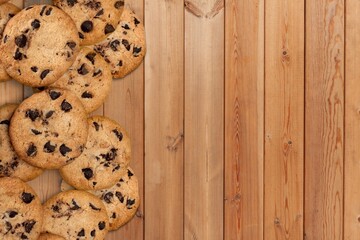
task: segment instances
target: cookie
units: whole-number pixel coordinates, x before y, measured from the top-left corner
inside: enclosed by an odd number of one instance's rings
[[[25,161],[37,167],[48,169],[56,169],[71,162],[82,153],[87,139],[88,130],[87,119],[87,114],[80,100],[71,91],[60,89],[49,89],[33,95],[22,102],[15,112],[11,120],[10,129],[10,137],[14,148],[19,157]]]
[[[34,190],[28,185],[17,178],[10,178],[6,177],[4,178],[0,178],[0,239],[4,240],[23,239],[36,239],[39,237],[41,230],[43,221],[42,206],[40,200]]]
[[[63,237],[56,235],[48,233],[42,233],[38,239],[39,240],[66,240]]]
[[[0,107],[0,177],[15,177],[19,178],[24,181],[29,181],[37,177],[42,173],[42,169],[33,166],[28,164],[20,159],[15,152],[11,144],[9,134],[9,127],[11,118],[18,105],[14,104],[8,104]]]
[[[140,203],[139,191],[138,180],[131,168],[128,168],[127,173],[112,187],[108,189],[94,191],[90,192],[99,197],[103,202],[106,208],[109,218],[109,229],[110,231],[118,229],[132,219],[135,215]]]
[[[50,86],[71,90],[80,99],[84,106],[86,111],[89,113],[94,111],[102,105],[109,93],[112,82],[112,77],[110,69],[108,65],[102,57],[91,49],[89,48],[83,48],[71,68],[57,81]]]
[[[103,240],[108,231],[109,224],[106,209],[102,201],[92,194],[83,191],[71,190],[73,191],[62,192],[49,199],[44,205],[44,218],[43,231],[63,237],[68,240],[81,239]]]
[[[78,31],[79,36],[81,40],[81,45],[89,45],[94,44],[102,40],[109,34],[113,32],[119,23],[120,18],[123,10],[124,4],[124,0],[57,0],[53,0],[54,5],[55,5],[67,13],[75,21]]]
[[[86,190],[95,190],[108,188],[116,184],[116,183],[126,172],[131,156],[131,149],[130,140],[124,128],[122,127],[114,121],[102,116],[95,116],[88,119],[89,131],[89,136],[83,153],[76,161],[61,168],[60,173],[65,181],[77,189]]]
[[[2,1],[0,0],[0,39],[2,39],[2,34],[6,25],[8,21],[20,11],[20,9],[14,5],[10,3],[6,3],[2,4],[3,2],[7,2],[6,1]],[[0,82],[6,81],[11,79],[9,75],[6,72],[5,68],[1,62],[0,63]]]
[[[65,13],[56,7],[47,5],[34,5],[23,10],[13,17],[6,25],[0,47],[0,51],[2,54],[2,61],[8,74],[16,80],[26,85],[37,87],[46,86],[54,82],[63,75],[66,71],[73,63],[79,51],[79,39],[75,24],[71,18]]]
[[[146,46],[144,25],[142,23],[132,10],[125,6],[120,23],[114,32],[103,41],[94,46],[95,51],[101,54],[110,65],[111,67],[113,77],[118,78],[122,78],[138,67],[142,62],[146,52]]]

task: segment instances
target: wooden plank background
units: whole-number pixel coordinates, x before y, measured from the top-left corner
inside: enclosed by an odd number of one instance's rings
[[[135,218],[124,227],[108,235],[107,240],[312,240],[358,240],[360,235],[360,40],[360,2],[356,0],[177,0],[128,0],[127,4],[145,21],[148,51],[144,63],[126,78],[115,80],[109,98],[95,114],[104,114],[123,124],[131,135],[133,147],[133,160],[131,164],[139,178],[142,204]],[[30,183],[45,200],[60,190],[60,177],[57,171],[46,171],[42,176]],[[31,90],[13,81],[0,84],[0,104],[20,101],[31,94]],[[13,0],[12,2],[21,7],[37,3],[49,3],[51,0]]]

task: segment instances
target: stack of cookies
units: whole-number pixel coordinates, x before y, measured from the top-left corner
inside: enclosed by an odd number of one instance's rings
[[[128,222],[135,214],[140,204],[138,182],[133,170],[129,166],[131,159],[131,145],[129,136],[124,128],[118,123],[104,116],[88,116],[102,105],[110,92],[113,78],[121,78],[129,74],[140,65],[144,58],[146,50],[144,26],[134,12],[121,1],[111,0],[53,0],[54,5],[34,5],[22,10],[4,0],[0,0],[0,81],[14,79],[23,84],[34,88],[35,93],[20,104],[8,104],[0,107],[0,239],[69,239],[104,239],[108,231],[116,230]],[[42,205],[36,193],[26,182],[36,178],[43,173],[44,169],[58,169],[64,181],[62,185],[63,191],[49,199]]]

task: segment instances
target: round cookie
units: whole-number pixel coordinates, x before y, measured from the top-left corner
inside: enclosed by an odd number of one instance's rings
[[[8,104],[0,107],[0,177],[15,177],[19,178],[24,181],[29,181],[37,177],[42,173],[42,169],[32,166],[23,161],[18,157],[13,148],[10,141],[9,132],[9,127],[11,118],[18,105],[14,104]]]
[[[39,237],[43,222],[42,207],[40,200],[33,189],[28,185],[17,178],[10,178],[6,177],[4,178],[0,178],[0,239],[4,240],[23,239],[36,239]]]
[[[25,161],[35,166],[47,169],[56,169],[69,163],[81,154],[87,141],[88,128],[87,121],[87,114],[81,102],[72,92],[62,89],[49,89],[33,95],[22,102],[15,112],[11,120],[10,129],[10,137],[14,148],[19,157]]]
[[[44,218],[43,231],[63,237],[68,240],[79,239],[103,240],[108,231],[109,224],[106,209],[103,203],[100,199],[93,195],[84,191],[70,190],[72,191],[62,192],[54,196],[45,203],[44,204]]]
[[[0,47],[0,52],[2,52],[2,61],[8,74],[16,80],[26,85],[37,87],[46,86],[54,82],[63,75],[72,64],[79,51],[79,39],[75,24],[71,18],[65,13],[56,7],[47,5],[34,5],[22,10],[9,21],[5,28],[2,41]]]
[[[87,142],[83,153],[76,161],[61,168],[60,173],[65,181],[77,189],[86,190],[96,190],[108,188],[116,184],[117,181],[126,173],[131,157],[131,147],[130,140],[124,128],[114,121],[102,116],[95,116],[88,119],[89,131],[88,142]]]
[[[111,231],[116,230],[131,220],[135,215],[140,203],[139,191],[138,180],[131,168],[128,168],[127,173],[112,187],[108,189],[94,191],[90,192],[99,197],[103,202],[106,208],[109,218],[109,230]]]
[[[89,45],[94,44],[102,40],[109,34],[113,32],[119,23],[120,18],[122,13],[124,4],[124,0],[96,0],[98,1],[90,0],[53,0],[53,3],[68,14],[75,22],[79,33],[78,33],[81,40],[81,45]]]
[[[14,5],[10,3],[6,3],[2,4],[3,2],[7,2],[6,1],[2,1],[0,0],[0,39],[2,39],[2,34],[6,25],[8,21],[20,11],[20,9]],[[0,63],[0,82],[6,81],[11,79],[9,75],[7,73],[2,63]]]
[[[38,239],[39,240],[66,240],[63,237],[56,235],[48,233],[42,233]]]
[[[142,62],[146,52],[146,46],[144,25],[142,23],[132,10],[126,7],[122,15],[120,23],[114,32],[103,41],[94,46],[95,51],[101,54],[110,65],[111,67],[113,77],[118,78],[122,78],[138,67]]]
[[[111,72],[109,66],[101,56],[89,48],[83,48],[71,68],[57,81],[49,87],[56,87],[71,90],[80,99],[84,106],[86,111],[89,113],[94,111],[103,104],[110,91],[112,80]]]

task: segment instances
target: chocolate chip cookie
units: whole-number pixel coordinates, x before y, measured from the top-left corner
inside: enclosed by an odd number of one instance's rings
[[[78,189],[85,190],[95,190],[108,188],[116,184],[116,183],[126,172],[131,156],[131,151],[130,140],[124,128],[114,121],[102,116],[95,116],[88,119],[89,131],[89,137],[83,153],[76,161],[61,168],[60,172],[64,180],[71,185]]]
[[[14,5],[10,3],[7,3],[1,4],[2,2],[6,2],[7,1],[2,1],[0,0],[0,35],[0,39],[2,39],[2,34],[6,25],[8,21],[20,11],[20,9]],[[10,80],[10,77],[6,72],[5,68],[1,62],[1,57],[0,59],[0,82]]]
[[[101,200],[95,196],[87,192],[83,191],[71,190],[72,191],[62,192],[49,199],[44,205],[44,218],[43,231],[63,237],[68,240],[81,239],[103,240],[108,231],[109,224],[108,223],[108,218],[105,206]]]
[[[51,86],[70,90],[77,95],[83,104],[87,112],[89,113],[94,111],[103,104],[109,93],[112,82],[112,77],[109,65],[105,61],[102,57],[90,48],[83,48],[72,66],[60,79],[53,84]]]
[[[81,45],[89,45],[94,44],[102,40],[109,34],[115,31],[122,13],[124,5],[124,0],[53,0],[53,3],[72,17],[76,24],[78,31],[79,36],[81,40]]]
[[[4,240],[23,239],[36,239],[39,237],[43,221],[42,208],[40,200],[33,189],[28,185],[17,178],[11,178],[5,177],[0,179],[0,239]]]
[[[109,218],[110,231],[118,229],[125,224],[134,217],[139,206],[140,202],[138,180],[131,168],[128,168],[127,173],[122,177],[119,180],[114,186],[108,189],[93,191],[90,192],[97,196],[103,201],[106,208]]]
[[[114,32],[103,41],[94,46],[95,51],[101,54],[110,65],[111,67],[113,77],[118,78],[124,77],[138,67],[142,62],[146,52],[146,46],[144,25],[131,9],[125,6],[120,23]]]
[[[65,13],[56,7],[47,5],[33,5],[23,10],[13,17],[6,25],[0,47],[0,51],[2,54],[2,61],[8,74],[16,80],[26,85],[37,87],[46,86],[54,82],[64,74],[74,61],[79,51],[79,38],[75,24],[71,18]]]
[[[71,91],[62,89],[49,89],[35,94],[23,101],[15,112],[11,120],[10,129],[10,138],[16,152],[21,159],[37,167],[49,169],[56,169],[71,162],[82,153],[86,142],[88,133],[87,114],[81,102]]]
[[[19,178],[24,181],[30,181],[38,176],[42,173],[42,169],[33,166],[28,164],[20,159],[15,152],[11,144],[9,134],[9,127],[11,118],[14,112],[18,105],[14,104],[8,104],[0,107],[0,177],[15,177]]]
[[[38,239],[39,240],[64,240],[66,239],[60,236],[48,233],[42,233]]]

